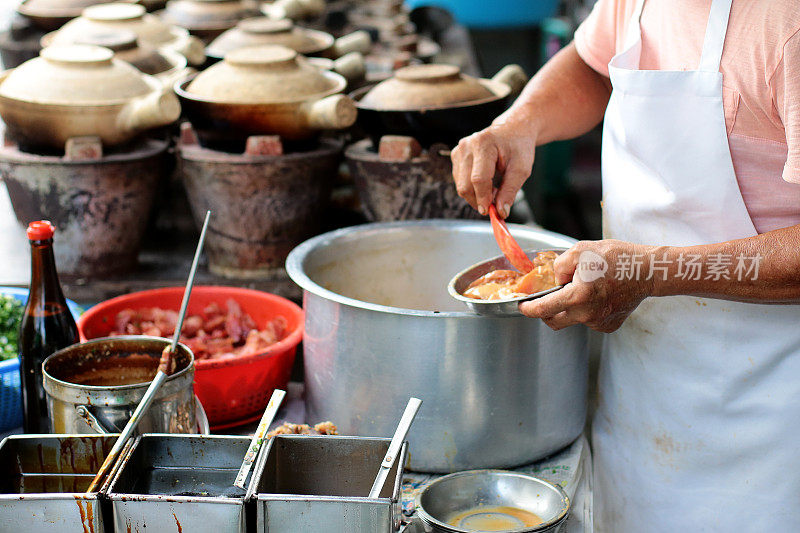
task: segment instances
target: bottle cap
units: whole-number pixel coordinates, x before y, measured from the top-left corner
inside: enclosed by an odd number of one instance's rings
[[[34,221],[29,224],[26,232],[29,240],[42,240],[51,239],[55,233],[55,228],[50,221],[44,220],[40,221]]]

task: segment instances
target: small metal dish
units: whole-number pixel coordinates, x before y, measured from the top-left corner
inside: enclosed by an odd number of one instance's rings
[[[539,292],[514,298],[498,300],[480,300],[464,296],[463,293],[473,281],[492,271],[500,269],[516,270],[509,262],[503,254],[499,256],[480,262],[469,267],[455,275],[448,284],[448,292],[453,298],[466,304],[469,309],[480,315],[499,317],[517,316],[521,314],[518,308],[519,303],[535,299],[559,290],[561,285]],[[567,249],[561,248],[559,249],[543,249],[526,251],[527,256],[532,260],[539,252],[551,251],[561,254]]]
[[[471,470],[445,476],[431,483],[419,496],[417,504],[417,512],[427,533],[471,533],[478,530],[446,523],[455,515],[483,507],[490,509],[501,507],[510,507],[536,514],[544,521],[534,526],[524,526],[513,529],[501,530],[505,533],[534,533],[557,532],[566,519],[570,509],[570,500],[566,493],[558,486],[547,481],[525,474],[500,470]]]

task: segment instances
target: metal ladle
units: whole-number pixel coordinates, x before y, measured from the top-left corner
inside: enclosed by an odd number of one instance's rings
[[[282,402],[285,396],[286,392],[280,389],[274,389],[273,393],[264,412],[245,455],[243,461],[233,485],[239,488],[244,489],[245,482],[248,475],[264,441],[264,437]]]
[[[390,443],[389,448],[382,462],[379,470],[368,497],[372,499],[380,498],[380,493],[392,468],[415,417],[422,403],[422,400],[412,397],[409,401],[397,427],[394,435]],[[405,465],[398,465],[398,468],[403,468]]]
[[[176,351],[188,305],[196,271],[203,246],[211,213],[207,211],[204,223],[191,267],[172,341],[169,345],[165,347],[162,353],[157,372],[150,385],[104,461],[98,472],[87,489],[86,493],[92,493],[97,491],[106,475],[110,472],[124,446],[135,430],[140,420],[155,398],[156,394],[161,386],[168,377],[171,371],[173,355]]]

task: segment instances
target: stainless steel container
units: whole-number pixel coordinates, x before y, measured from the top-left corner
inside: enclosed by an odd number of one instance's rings
[[[448,472],[478,468],[508,468],[532,462],[567,445],[581,433],[585,421],[588,363],[586,328],[574,327],[554,332],[541,321],[522,317],[483,317],[469,312],[446,292],[449,279],[468,266],[498,254],[489,222],[428,220],[363,225],[320,235],[295,248],[287,260],[287,272],[304,290],[305,327],[304,350],[307,419],[334,421],[344,435],[391,435],[409,395],[425,400],[410,434],[410,469],[427,472]],[[552,232],[511,224],[511,232],[525,249],[565,248],[574,244],[572,239]]]
[[[426,487],[419,495],[417,511],[426,533],[468,533],[472,531],[512,531],[516,533],[556,533],[566,520],[570,509],[570,500],[562,488],[550,482],[522,473],[497,470],[475,470],[452,474],[436,480]],[[541,521],[525,523],[524,518],[537,518]],[[533,513],[535,517],[530,517],[527,513]]]
[[[256,500],[256,533],[392,533],[399,530],[401,515],[399,500],[402,481],[402,469],[397,466],[405,464],[408,444],[404,445],[378,499],[367,498],[391,439],[355,437],[282,435],[273,438],[260,456],[254,472],[248,495]]]
[[[104,520],[98,493],[85,494],[86,490],[116,439],[117,435],[96,436],[64,435],[16,435],[5,438],[0,445],[0,532],[32,532],[41,533],[91,532],[102,533],[104,529]]]
[[[48,357],[43,364],[44,384],[53,431],[57,433],[77,433],[118,432],[122,430],[146,391],[158,365],[162,350],[169,341],[161,338],[138,336],[121,336],[97,339],[65,348]],[[197,433],[197,424],[193,387],[194,373],[193,354],[184,346],[179,344],[176,370],[159,389],[152,404],[139,423],[137,432]],[[124,371],[135,371],[143,377],[139,383],[128,385],[101,386],[86,383],[98,380],[95,375],[107,374],[110,379]]]
[[[242,533],[246,532],[245,491],[232,486],[250,441],[249,437],[149,434],[139,437],[124,459],[106,492],[112,503],[114,531],[118,533],[172,533],[179,531],[190,533]]]

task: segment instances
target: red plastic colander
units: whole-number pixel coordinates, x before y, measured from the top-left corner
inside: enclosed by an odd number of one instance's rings
[[[260,352],[239,357],[195,361],[195,392],[203,405],[213,430],[231,427],[259,417],[267,405],[270,396],[275,388],[285,389],[289,380],[297,348],[303,334],[304,315],[300,307],[285,298],[256,290],[222,286],[197,286],[193,288],[187,314],[200,314],[205,307],[214,302],[224,307],[228,299],[234,299],[241,307],[243,312],[251,316],[260,328],[270,320],[281,315],[287,320],[287,336],[277,343]],[[184,287],[170,287],[132,293],[111,299],[92,307],[81,316],[77,323],[82,341],[107,336],[113,328],[116,315],[124,309],[139,309],[155,307],[179,311]]]

